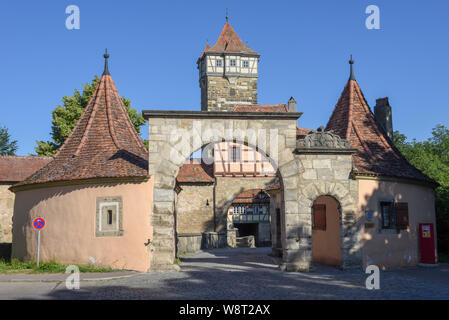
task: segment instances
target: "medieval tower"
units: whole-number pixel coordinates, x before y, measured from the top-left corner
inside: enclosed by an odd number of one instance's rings
[[[228,21],[226,23],[215,45],[211,47],[208,43],[202,54],[197,61],[199,72],[199,80],[201,91],[201,111],[232,111],[236,105],[252,105],[257,104],[257,87],[259,54],[251,49],[243,43]]]

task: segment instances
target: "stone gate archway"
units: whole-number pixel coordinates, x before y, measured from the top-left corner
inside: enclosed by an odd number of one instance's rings
[[[302,264],[307,269],[307,263],[312,261],[312,205],[319,196],[331,196],[339,202],[341,209],[340,234],[341,260],[341,267],[346,268],[352,266],[361,266],[360,227],[356,215],[358,204],[358,182],[352,177],[353,163],[352,155],[357,151],[351,148],[349,143],[330,131],[326,132],[320,129],[308,134],[304,139],[298,140],[297,147],[295,151],[299,169],[299,186],[297,197],[300,231],[297,230],[298,221],[293,221],[293,227],[289,227],[290,221],[286,222],[286,232],[287,244],[291,250],[293,257],[289,257],[284,254],[284,259],[287,269],[293,269]],[[300,239],[292,241],[297,234]]]
[[[151,216],[151,225],[154,232],[150,246],[151,254],[151,271],[172,270],[178,269],[177,265],[173,264],[175,257],[174,202],[174,192],[175,180],[179,169],[194,151],[207,144],[225,141],[237,141],[257,146],[258,150],[265,153],[272,161],[276,161],[284,194],[282,215],[297,216],[299,212],[297,198],[299,181],[298,176],[299,168],[294,153],[296,146],[296,134],[297,120],[302,113],[228,112],[162,111],[143,111],[143,116],[149,120],[149,175],[154,176],[153,209]],[[283,236],[284,242],[286,233],[284,229]]]

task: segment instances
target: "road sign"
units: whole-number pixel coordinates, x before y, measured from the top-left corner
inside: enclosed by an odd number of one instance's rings
[[[45,224],[45,220],[41,218],[36,218],[33,222],[33,226],[36,230],[40,230],[44,228]]]
[[[39,269],[39,263],[40,245],[40,231],[44,228],[45,224],[45,220],[42,218],[36,218],[33,222],[33,226],[37,231],[38,229],[38,237],[37,256],[37,266]]]

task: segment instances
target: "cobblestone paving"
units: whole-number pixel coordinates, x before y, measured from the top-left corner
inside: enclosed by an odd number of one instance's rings
[[[243,299],[247,300],[268,299],[449,299],[449,265],[442,265],[436,268],[428,268],[416,267],[386,271],[381,271],[380,290],[366,290],[365,285],[366,274],[360,270],[342,270],[325,266],[317,266],[311,273],[287,273],[279,271],[276,260],[268,256],[269,248],[222,249],[188,255],[181,261],[182,272],[141,274],[128,278],[107,281],[81,282],[81,290],[69,291],[65,289],[64,283],[0,283],[0,298],[55,299],[192,299],[196,300],[207,299]]]

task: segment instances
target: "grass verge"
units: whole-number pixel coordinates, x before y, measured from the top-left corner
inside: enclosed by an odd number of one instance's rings
[[[0,259],[0,274],[11,273],[64,273],[68,265],[64,265],[53,261],[41,262],[37,268],[36,262],[24,262],[14,259],[8,260]],[[108,272],[119,271],[114,269],[103,267],[98,267],[91,265],[77,265],[80,272],[88,273],[89,272],[99,272],[103,273]]]

